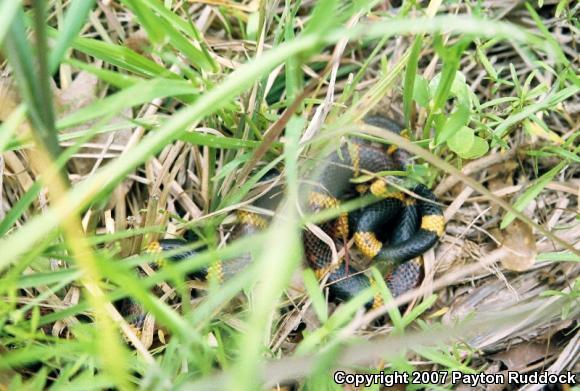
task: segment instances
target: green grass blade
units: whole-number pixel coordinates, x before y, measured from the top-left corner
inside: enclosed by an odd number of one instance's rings
[[[147,33],[147,36],[154,45],[161,45],[166,36],[166,32],[163,27],[159,25],[157,17],[146,7],[144,5],[142,1],[128,0],[122,0],[132,12],[136,16]]]
[[[27,106],[27,110],[32,123],[35,135],[53,157],[58,156],[60,150],[54,129],[54,116],[52,104],[52,95],[47,75],[46,62],[46,49],[42,48],[46,46],[46,40],[44,34],[44,20],[40,23],[36,23],[37,31],[37,44],[41,45],[36,49],[39,56],[35,57],[31,46],[28,41],[24,21],[24,13],[20,7],[13,19],[4,49],[23,99]],[[44,2],[40,2],[36,10],[42,14],[35,18],[42,18]],[[44,79],[39,77],[44,75]]]
[[[538,195],[545,187],[565,166],[567,162],[566,161],[562,161],[535,181],[515,202],[513,206],[516,210],[521,212],[530,202],[538,196]],[[503,229],[507,227],[516,217],[512,212],[508,212],[501,221],[500,228]]]
[[[178,16],[159,1],[155,0],[141,0],[141,2],[145,4],[160,15],[159,16],[165,20],[164,25],[167,26],[171,26],[172,34],[179,34],[179,32],[173,28],[173,26],[189,36],[194,41],[199,44],[201,52],[205,58],[203,59],[195,57],[200,64],[204,64],[204,69],[216,72],[220,69],[219,65],[212,56],[208,53],[207,43],[203,40],[202,35],[193,23]],[[193,47],[196,51],[199,49]],[[186,39],[187,42],[190,41]]]
[[[144,27],[153,43],[156,45],[161,45],[165,39],[178,51],[186,55],[193,64],[198,66],[202,69],[212,69],[212,64],[207,63],[206,58],[201,50],[197,48],[189,41],[183,37],[179,31],[164,18],[157,15],[148,7],[144,5],[141,1],[129,0],[123,0],[133,11]]]
[[[559,91],[551,93],[541,100],[535,103],[528,105],[520,111],[511,115],[500,123],[494,130],[494,135],[499,138],[504,137],[513,126],[527,118],[534,113],[551,108],[566,100],[572,96],[580,93],[580,85],[571,85]]]
[[[180,77],[162,66],[124,46],[115,45],[89,38],[78,37],[71,42],[73,48],[94,57],[140,76],[152,78],[157,77],[163,77],[175,79],[179,79]],[[56,30],[51,29],[48,33],[52,36],[56,36]]]
[[[37,125],[33,130],[38,136],[51,156],[55,159],[59,156],[60,152],[55,125],[55,115],[53,101],[53,93],[51,83],[51,75],[49,67],[49,60],[48,55],[49,51],[48,42],[46,21],[48,17],[47,12],[47,4],[46,0],[39,0],[34,3],[34,29],[35,57],[37,69],[37,74],[35,79],[29,80],[29,83],[37,84],[35,89],[39,96],[33,101],[37,106],[33,109],[39,113],[43,123]],[[42,125],[39,129],[38,125]]]
[[[433,294],[427,298],[412,309],[410,313],[403,317],[403,327],[406,327],[414,321],[421,315],[430,308],[431,308],[437,299],[437,295]]]
[[[328,308],[325,297],[324,297],[317,278],[313,271],[310,269],[306,269],[303,274],[304,285],[310,299],[311,299],[313,308],[321,323],[325,323],[328,319]]]
[[[157,98],[162,98],[180,96],[196,96],[200,91],[186,81],[173,80],[167,79],[154,79],[141,82],[125,89],[102,100],[97,101],[87,106],[72,113],[58,122],[56,126],[60,129],[72,127],[103,116],[112,116],[127,108],[149,102]]]
[[[430,134],[430,129],[434,119],[434,114],[438,114],[442,109],[449,98],[452,86],[456,76],[459,65],[460,55],[467,44],[466,42],[460,42],[449,48],[440,48],[440,54],[443,59],[443,66],[439,83],[433,99],[433,106],[425,123],[425,126],[423,130],[423,138],[429,138]]]
[[[557,56],[558,63],[565,65],[569,65],[569,61],[567,59],[558,42],[546,27],[535,10],[530,4],[526,2],[525,5],[536,25],[541,32],[543,36],[543,38],[550,42],[551,46],[555,48],[555,52]]]
[[[1,47],[5,37],[9,30],[12,21],[19,9],[21,4],[21,0],[8,0],[0,2],[0,47]]]
[[[88,72],[96,76],[103,81],[117,88],[122,89],[129,87],[144,80],[141,78],[124,74],[103,68],[98,67],[84,62],[72,59],[64,61],[78,69]]]
[[[75,0],[71,2],[67,11],[62,25],[58,32],[58,36],[50,54],[49,67],[50,74],[53,74],[57,69],[66,51],[69,47],[82,28],[89,14],[95,3],[95,0]]]
[[[38,195],[42,187],[40,182],[35,182],[34,185],[29,188],[23,196],[18,199],[18,200],[12,207],[0,222],[0,237],[3,237],[12,227],[15,223],[28,209],[32,203]]]
[[[24,106],[20,105],[13,113],[11,113],[7,120],[3,122],[0,126],[0,154],[8,149],[11,143],[13,136],[18,130],[18,128],[24,119],[26,111]]]
[[[406,127],[410,129],[411,123],[410,124],[414,89],[419,57],[421,50],[423,40],[423,36],[416,36],[412,46],[405,73],[403,96],[403,101],[404,123]]]
[[[260,142],[251,140],[246,140],[230,137],[221,137],[209,134],[206,134],[198,132],[188,132],[179,136],[179,139],[194,145],[202,145],[217,148],[231,149],[250,148],[257,148],[260,144]],[[281,147],[281,142],[277,142],[272,145],[276,147]]]
[[[394,299],[381,274],[378,269],[373,267],[371,270],[373,278],[375,282],[377,288],[380,293],[385,304],[393,303]],[[393,307],[388,310],[389,317],[392,322],[395,329],[397,333],[403,333],[404,329],[404,325],[402,317],[400,312],[397,307]]]

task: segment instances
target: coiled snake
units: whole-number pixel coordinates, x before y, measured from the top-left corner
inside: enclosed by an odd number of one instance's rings
[[[308,190],[308,206],[311,212],[337,207],[341,201],[365,193],[370,193],[376,198],[375,202],[358,210],[323,223],[318,226],[341,247],[345,240],[352,237],[357,248],[368,258],[391,265],[391,271],[385,278],[388,287],[395,297],[415,287],[421,279],[421,264],[416,258],[435,245],[444,232],[444,221],[441,208],[437,205],[435,196],[423,185],[415,185],[409,192],[419,197],[414,197],[388,186],[384,178],[376,177],[368,186],[355,185],[352,180],[358,176],[397,170],[406,170],[409,158],[407,152],[392,145],[385,149],[374,146],[369,142],[357,139],[333,152],[325,159],[326,165],[319,177],[319,186]],[[309,230],[303,230],[304,253],[307,263],[319,277],[326,275],[331,300],[347,301],[373,283],[369,277],[344,261],[332,263],[332,251],[328,244]],[[247,256],[235,259],[216,263],[193,274],[194,278],[205,280],[212,276],[219,281],[227,280],[252,261]],[[240,226],[248,233],[266,228],[267,222],[261,215],[240,210],[237,214]],[[148,252],[159,252],[177,249],[185,244],[184,240],[164,239],[149,244]],[[367,117],[364,122],[398,133],[402,128],[391,120],[381,117]],[[195,251],[185,251],[170,258],[176,261],[195,255]],[[382,304],[381,298],[377,296],[367,304],[367,308],[376,307]]]

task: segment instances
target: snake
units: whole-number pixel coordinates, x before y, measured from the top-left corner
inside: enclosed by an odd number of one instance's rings
[[[373,202],[355,211],[341,214],[337,217],[319,224],[319,228],[334,241],[337,248],[341,248],[347,241],[352,239],[357,250],[373,262],[388,266],[389,271],[383,279],[394,298],[418,286],[422,277],[422,263],[418,257],[433,247],[444,233],[445,225],[442,210],[433,193],[424,184],[416,184],[406,191],[389,185],[386,178],[379,175],[386,171],[405,171],[410,163],[411,156],[407,151],[394,145],[374,145],[371,141],[355,138],[331,152],[324,160],[324,167],[321,171],[317,183],[307,190],[307,208],[312,213],[339,207],[341,202],[367,194],[373,198]],[[333,251],[327,242],[312,230],[304,229],[302,235],[304,257],[308,266],[313,269],[319,279],[326,277],[330,301],[348,301],[377,282],[344,260],[333,261]],[[244,269],[252,261],[250,256],[242,256],[221,262],[216,262],[189,275],[193,279],[224,282]],[[185,248],[188,242],[180,239],[162,239],[151,243],[147,247],[148,253],[162,253],[171,251],[170,260],[176,262],[196,255],[199,250],[186,250],[179,252],[179,248]],[[240,209],[236,214],[242,237],[263,230],[268,226],[268,220],[256,213]],[[399,134],[404,130],[398,123],[386,117],[370,116],[364,119],[365,123]],[[375,294],[372,300],[364,304],[367,309],[380,307],[383,303],[381,294]],[[362,184],[354,180],[362,175],[373,178],[368,183]]]

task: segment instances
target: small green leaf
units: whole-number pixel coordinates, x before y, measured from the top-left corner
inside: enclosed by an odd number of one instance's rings
[[[463,127],[467,125],[470,117],[470,112],[469,107],[463,104],[459,104],[457,108],[451,115],[446,122],[441,132],[437,134],[436,141],[436,145],[439,145],[445,142],[459,130]]]
[[[449,90],[449,94],[447,95],[447,99],[454,97],[462,104],[463,104],[471,108],[473,96],[470,92],[469,87],[466,82],[465,76],[460,71],[456,71],[452,80],[451,86]],[[430,91],[438,91],[442,79],[444,83],[449,81],[451,77],[450,74],[445,80],[442,77],[442,73],[439,73],[430,81],[429,86]]]
[[[447,144],[450,149],[461,157],[471,149],[473,145],[475,137],[474,132],[470,127],[463,126],[448,139]]]
[[[473,143],[470,149],[466,152],[461,157],[465,159],[474,159],[483,156],[489,150],[489,146],[487,141],[478,136],[474,136]]]
[[[580,264],[580,256],[575,255],[569,251],[563,251],[559,252],[551,252],[539,254],[536,256],[536,260],[540,261],[561,262],[575,262]]]
[[[451,136],[447,142],[448,147],[463,159],[473,159],[483,155],[490,149],[487,141],[478,136],[475,135],[473,129],[464,126]]]
[[[427,162],[422,164],[412,164],[407,167],[407,175],[410,181],[405,182],[409,187],[413,186],[417,183],[427,184],[430,176],[430,172]]]
[[[451,94],[455,96],[460,103],[469,107],[472,105],[472,95],[466,81],[465,77],[462,73],[458,71],[451,88]]]
[[[413,95],[414,99],[417,103],[419,105],[424,108],[428,106],[430,98],[430,93],[429,84],[426,79],[419,75],[417,75],[415,80],[414,87]]]

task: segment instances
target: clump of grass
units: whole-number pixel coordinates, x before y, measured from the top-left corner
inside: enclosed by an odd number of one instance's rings
[[[572,369],[574,336],[570,320],[578,317],[577,181],[578,145],[577,5],[567,2],[486,8],[478,2],[446,3],[431,1],[425,8],[412,2],[344,2],[329,0],[312,3],[159,2],[154,0],[113,2],[40,0],[0,2],[0,40],[2,48],[0,159],[0,383],[4,388],[161,389],[190,388],[248,390],[294,384],[301,389],[343,389],[333,381],[332,370],[343,366],[359,372],[432,370],[474,372],[500,366],[498,359],[487,354],[530,339],[540,347],[549,331],[555,338],[547,355],[521,364],[520,370],[549,366],[551,370]],[[313,273],[301,270],[300,229],[323,216],[302,216],[298,208],[303,171],[317,163],[335,140],[347,133],[405,147],[416,155],[415,164],[400,176],[432,186],[446,207],[447,231],[439,248],[424,255],[426,281],[417,289],[393,300],[377,269],[370,270],[378,286],[339,306],[328,303]],[[259,235],[232,240],[232,211],[249,206],[263,179],[274,167],[282,168],[284,200],[269,229]],[[251,252],[254,263],[224,285],[208,284],[206,293],[192,299],[189,273],[216,262]],[[161,236],[196,236],[191,245],[197,255],[155,270],[148,266],[156,258],[140,250],[149,240]],[[156,319],[137,333],[113,304],[130,296]],[[407,126],[407,140],[372,127],[352,125],[369,112],[397,118]],[[515,252],[536,263],[517,274],[497,265]],[[381,294],[386,305],[365,314],[360,309],[373,294]],[[358,202],[342,205],[345,209],[360,207]],[[513,228],[522,221],[528,229]]]

